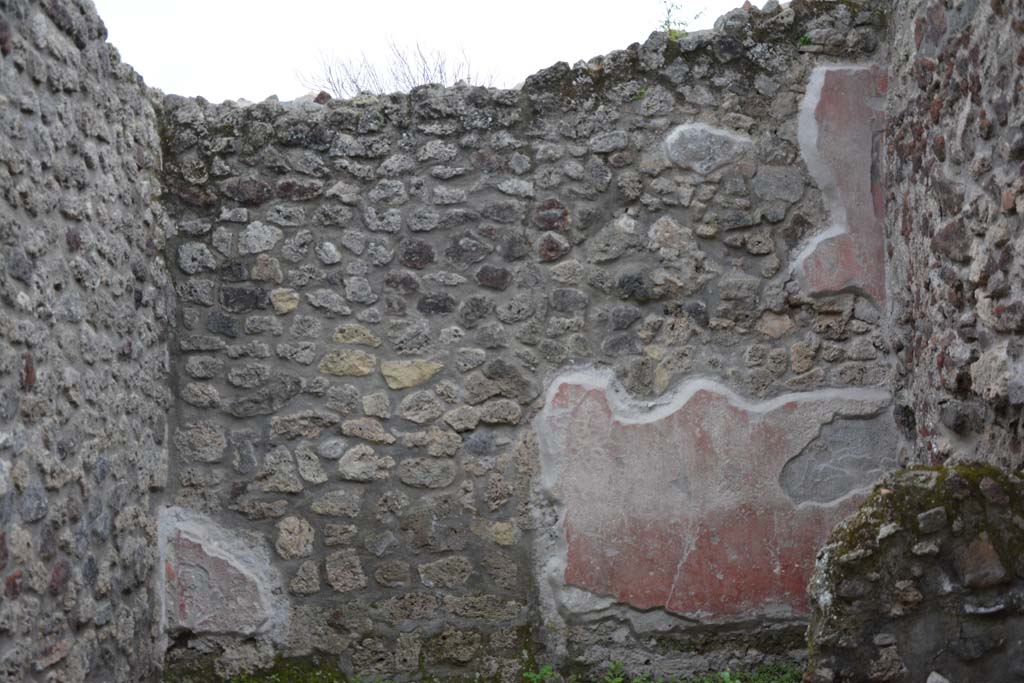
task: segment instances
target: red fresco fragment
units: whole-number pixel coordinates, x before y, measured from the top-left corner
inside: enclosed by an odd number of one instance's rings
[[[803,262],[803,271],[811,293],[832,293],[851,289],[864,292],[882,307],[885,300],[885,203],[880,166],[874,161],[879,158],[882,134],[885,128],[884,97],[888,84],[885,71],[878,67],[868,68],[832,68],[826,72],[819,102],[815,110],[815,119],[818,127],[817,148],[835,181],[839,201],[846,215],[846,232],[823,240]]]
[[[207,552],[203,545],[179,532],[168,538],[169,558],[166,562],[165,574],[168,624],[172,630],[181,628],[196,632],[256,632],[267,619],[266,609],[254,579],[225,559]]]
[[[559,433],[562,462],[557,487],[566,511],[564,525],[567,547],[565,583],[640,609],[662,608],[674,613],[718,621],[763,614],[804,615],[809,612],[805,591],[817,551],[834,525],[852,511],[861,498],[855,494],[831,505],[794,504],[778,483],[782,466],[804,448],[831,414],[823,407],[828,400],[791,402],[759,412],[734,405],[726,396],[701,388],[673,413],[652,421],[630,423],[617,419],[603,390],[565,382],[555,392],[543,428]]]

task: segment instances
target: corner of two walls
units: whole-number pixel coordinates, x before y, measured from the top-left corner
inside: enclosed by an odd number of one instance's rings
[[[857,516],[838,527],[821,554],[809,595],[815,608],[807,638],[812,645],[806,679],[818,683],[869,680],[904,681],[1012,680],[1024,674],[1019,654],[1024,632],[1014,598],[1022,589],[1021,541],[1022,451],[1024,292],[1020,259],[1024,217],[1024,2],[999,0],[946,3],[914,0],[896,3],[890,19],[890,81],[885,153],[891,336],[897,365],[895,417],[913,461],[927,466],[891,475]]]
[[[557,66],[529,78],[521,92],[427,88],[405,95],[326,103],[217,105],[169,96],[161,101],[164,197],[155,199],[160,144],[145,88],[127,67],[110,65],[99,20],[77,3],[51,5],[48,12],[16,2],[1,27],[4,108],[2,332],[9,342],[0,352],[0,564],[7,598],[0,611],[0,672],[15,681],[56,672],[135,679],[165,645],[170,668],[197,665],[196,649],[212,652],[221,675],[268,665],[277,657],[313,654],[359,674],[480,673],[512,679],[530,657],[591,668],[619,658],[635,669],[680,675],[791,656],[803,643],[804,590],[816,549],[880,472],[896,464],[889,389],[896,382],[883,309],[906,312],[900,243],[885,286],[880,149],[886,91],[879,12],[844,3],[729,13],[714,33],[650,40],[580,67]],[[169,214],[168,272],[163,266],[164,210]],[[169,484],[155,516],[151,498]],[[165,410],[173,427],[167,461]],[[164,297],[171,276],[178,303]]]

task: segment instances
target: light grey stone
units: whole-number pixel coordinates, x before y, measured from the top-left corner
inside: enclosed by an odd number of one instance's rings
[[[239,234],[238,241],[239,254],[245,255],[266,252],[274,248],[283,237],[282,229],[257,221],[253,221]]]
[[[326,581],[335,591],[343,593],[352,591],[366,587],[367,581],[361,562],[355,549],[345,548],[327,555],[325,563]]]
[[[284,559],[292,559],[306,557],[312,554],[315,534],[313,527],[304,519],[293,516],[288,516],[279,521],[277,525],[277,537],[275,545],[278,555]]]
[[[186,242],[178,247],[178,267],[186,274],[193,275],[202,272],[215,270],[217,262],[215,257],[205,244],[197,242]]]
[[[352,481],[366,482],[388,478],[390,469],[394,466],[395,462],[391,457],[377,454],[372,447],[364,444],[359,444],[347,450],[338,462],[338,474],[341,479]]]
[[[760,166],[752,182],[752,187],[755,194],[763,199],[770,201],[776,200],[791,203],[798,201],[803,196],[805,184],[804,176],[800,169],[790,166],[782,167]]]
[[[702,123],[680,124],[670,132],[665,141],[665,152],[669,160],[680,167],[694,170],[698,173],[705,175],[729,163],[734,162],[751,151],[753,146],[749,137]]]

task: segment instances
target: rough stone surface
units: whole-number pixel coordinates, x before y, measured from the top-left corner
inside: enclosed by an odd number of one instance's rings
[[[275,545],[278,555],[284,559],[292,559],[306,557],[312,553],[315,534],[312,526],[306,520],[293,516],[289,516],[282,519],[277,525],[277,539]]]
[[[345,593],[366,587],[367,581],[359,557],[354,549],[349,548],[334,552],[328,555],[325,562],[327,583],[337,592]]]
[[[1024,639],[1024,625],[1016,614],[1016,600],[1022,588],[1020,550],[1024,533],[1019,521],[1024,510],[1024,480],[978,463],[910,469],[885,478],[857,513],[834,530],[818,559],[809,594],[814,608],[809,636],[811,681],[829,683],[861,681],[1008,680],[1020,675],[1020,657],[1014,644]]]
[[[398,634],[418,634],[439,675],[515,674],[523,647],[588,667],[612,659],[614,646],[651,656],[651,672],[680,675],[727,668],[732,658],[785,658],[800,645],[801,587],[818,541],[858,491],[896,460],[879,445],[892,438],[882,400],[865,414],[793,422],[808,442],[740,472],[772,483],[771,491],[740,481],[705,483],[726,498],[721,507],[692,501],[625,463],[613,487],[623,498],[664,499],[687,510],[664,528],[666,551],[627,547],[622,529],[612,536],[621,552],[614,577],[579,526],[571,554],[574,589],[601,595],[594,608],[563,609],[540,600],[531,559],[536,537],[556,528],[557,503],[539,494],[535,419],[547,400],[546,385],[568,365],[604,367],[637,400],[664,401],[692,376],[704,376],[756,406],[787,396],[805,408],[819,392],[884,394],[892,376],[878,299],[860,289],[812,290],[796,273],[798,251],[829,226],[828,203],[799,146],[800,101],[817,61],[791,37],[826,27],[853,42],[820,44],[829,57],[858,65],[872,58],[881,17],[871,12],[855,20],[844,6],[798,2],[788,10],[748,11],[727,30],[677,39],[662,36],[587,64],[555,66],[528,79],[521,90],[426,87],[407,94],[305,103],[214,104],[171,96],[163,98],[165,207],[176,225],[210,225],[175,233],[169,247],[199,254],[174,274],[180,292],[175,372],[199,371],[180,386],[172,496],[177,503],[212,512],[231,500],[238,528],[263,535],[272,550],[287,529],[285,556],[272,552],[293,610],[312,608],[339,591],[352,604],[337,632],[352,640],[339,661],[387,676],[401,675]],[[706,524],[687,576],[705,577],[671,596],[647,578],[644,600],[622,591],[626,575],[678,566],[681,523]],[[847,118],[823,124],[822,145],[840,144],[866,110],[853,109]],[[643,634],[654,628],[635,621],[638,603],[676,646],[659,655]],[[719,557],[705,545],[736,518],[757,537],[723,543]],[[721,592],[715,575],[766,577],[746,595]],[[698,656],[687,642],[712,624],[715,633]],[[872,169],[853,164],[851,183],[870,186]],[[780,634],[762,640],[754,624],[773,618]],[[295,655],[298,631],[270,650]],[[729,553],[754,559],[749,573],[739,573]],[[504,628],[520,635],[482,650]],[[200,656],[184,642],[170,656]],[[221,660],[243,644],[227,638]],[[593,429],[614,444],[625,436]],[[532,627],[562,618],[563,628]],[[777,576],[772,561],[793,566]],[[607,499],[596,487],[585,496]]]
[[[1024,9],[1018,1],[943,4],[907,0],[896,5],[891,20],[902,29],[893,35],[885,161],[888,202],[887,222],[892,253],[887,262],[895,293],[891,315],[892,336],[900,371],[896,383],[909,460],[937,464],[951,458],[983,460],[1015,469],[1024,464],[1021,436],[1024,377],[1020,341],[1024,326],[1024,296],[1021,251],[1024,232],[1024,184],[1020,173],[1024,154],[1021,45]]]
[[[669,159],[678,166],[695,171],[700,174],[705,175],[725,165],[736,161],[752,148],[752,141],[746,136],[730,131],[700,123],[680,125],[671,131],[665,142],[665,150]]]
[[[168,357],[175,297],[170,270],[197,282],[179,297],[213,302],[211,265],[218,259],[208,243],[209,224],[201,221],[181,227],[182,241],[172,247],[165,240],[176,229],[159,203],[161,152],[154,102],[138,75],[119,59],[91,2],[10,0],[0,4],[0,681],[149,681],[163,653],[157,644],[161,617],[154,600],[159,569],[154,507],[168,483],[169,423],[174,414]]]
[[[799,584],[819,535],[874,477],[897,460],[884,395],[896,376],[902,396],[894,414],[910,460],[972,450],[1011,460],[1024,385],[1016,335],[1024,324],[1014,252],[1021,213],[1017,3],[795,2],[731,11],[709,33],[657,34],[620,52],[535,73],[518,90],[429,86],[390,96],[216,104],[148,91],[107,44],[91,4],[77,0],[7,0],[0,14],[0,680],[148,680],[165,644],[169,668],[212,665],[221,678],[271,665],[277,657],[316,655],[356,675],[405,680],[426,669],[441,677],[518,680],[523,651],[588,672],[620,659],[633,671],[676,677],[791,658],[803,644]],[[625,404],[650,417],[701,377],[711,388],[667,419],[604,419],[573,436],[577,490],[559,480],[538,445],[550,381],[568,367],[589,367],[615,378]],[[956,561],[964,581],[985,592],[1006,586],[984,538]],[[192,563],[171,581],[187,609],[162,627],[154,582],[169,573],[160,557]],[[914,557],[932,558],[958,521],[931,515]],[[180,535],[156,534],[159,504],[178,510]],[[687,442],[687,477],[679,477],[665,443]],[[878,645],[880,672],[899,668],[892,645]],[[604,524],[609,490],[627,515]],[[889,89],[879,62],[896,52]],[[558,572],[532,562],[566,558]],[[585,443],[595,467],[576,463]],[[881,110],[889,99],[884,156]],[[1006,494],[984,485],[992,506]],[[627,439],[651,442],[642,457]],[[891,259],[881,238],[888,217]],[[225,600],[241,607],[204,613]]]

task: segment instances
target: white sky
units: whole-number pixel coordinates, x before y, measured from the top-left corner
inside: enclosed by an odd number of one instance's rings
[[[191,96],[200,95],[213,102],[241,98],[258,102],[275,93],[284,101],[306,94],[297,74],[314,72],[322,54],[358,58],[363,51],[374,61],[384,55],[388,41],[438,50],[457,55],[464,51],[478,73],[493,75],[495,86],[511,87],[539,70],[562,60],[570,64],[642,41],[658,27],[665,14],[663,0],[513,0],[499,3],[475,0],[94,0],[113,44],[150,85],[169,93]],[[678,0],[674,16],[688,21],[689,30],[708,29],[719,15],[742,4],[742,0]]]

